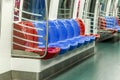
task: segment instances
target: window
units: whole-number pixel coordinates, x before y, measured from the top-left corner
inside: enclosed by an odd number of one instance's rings
[[[96,0],[91,0],[89,11],[90,13],[94,13],[95,11]],[[90,14],[89,15],[89,16],[94,17],[94,15]]]
[[[23,13],[23,17],[34,20],[41,20],[45,19],[45,0],[24,0],[23,5],[23,11],[30,12],[31,13],[38,14],[38,16],[29,14],[29,15],[25,13]]]
[[[101,15],[105,15],[106,13],[107,6],[108,0],[100,0],[101,12],[100,13]]]
[[[58,18],[72,18],[74,5],[74,0],[59,0],[59,4],[58,13]]]

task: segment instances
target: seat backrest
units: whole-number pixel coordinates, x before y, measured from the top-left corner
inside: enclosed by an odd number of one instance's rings
[[[59,39],[60,41],[63,40],[67,39],[68,34],[64,24],[63,25],[62,20],[58,19],[59,20],[54,20],[55,25],[58,25],[56,26],[59,34]]]
[[[112,16],[110,17],[105,17],[106,21],[106,27],[109,28],[114,28],[116,23],[116,18]]]
[[[106,28],[112,28],[111,21],[110,17],[105,17],[106,23]]]
[[[70,19],[70,21],[74,30],[75,33],[74,36],[79,36],[80,34],[80,29],[79,25],[75,19]]]
[[[46,36],[46,27],[45,29],[46,22],[44,21],[38,21],[40,22],[35,22],[33,23],[36,29],[38,37],[38,42],[42,43],[43,44],[38,44],[39,47],[44,47],[45,45],[45,41],[44,37]],[[41,29],[42,29],[42,30],[41,31]],[[40,37],[41,36],[43,37]]]
[[[74,30],[71,24],[68,19],[64,19],[66,20],[62,20],[63,24],[64,24],[68,34],[68,37],[66,38],[70,38],[74,37]]]
[[[85,35],[85,26],[82,20],[78,18],[76,20],[79,26],[80,34],[81,35]],[[77,35],[78,35],[78,34],[77,33]]]
[[[59,35],[58,30],[56,26],[58,26],[54,23],[55,22],[51,20],[50,22],[49,20],[49,36],[48,40],[49,38],[49,43],[53,43],[59,41]]]

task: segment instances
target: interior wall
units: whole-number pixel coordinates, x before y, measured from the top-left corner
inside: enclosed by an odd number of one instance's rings
[[[83,19],[82,18],[84,9],[84,6],[85,0],[81,0],[80,2],[80,6],[79,11],[80,11],[79,14],[79,18]]]
[[[114,8],[113,12],[113,16],[117,16],[117,12],[118,4],[118,0],[115,0]]]
[[[95,6],[94,17],[94,26],[93,30],[94,28],[93,34],[97,34],[98,31],[97,26],[97,20],[99,15],[98,11],[99,13],[99,4],[100,6],[99,0],[96,0]]]
[[[111,0],[109,0],[107,4],[106,12],[106,16],[109,16],[109,12],[111,4],[110,6],[111,2]]]
[[[1,8],[0,9],[1,15],[0,13],[1,19],[1,25],[0,23],[1,28],[1,32],[0,36],[1,34],[0,43],[0,74],[6,72],[10,70],[11,66],[11,41],[12,37],[11,39],[12,29],[12,23],[13,19],[12,18],[13,4],[13,0],[0,0],[1,2],[0,1]]]
[[[51,0],[50,5],[49,15],[49,19],[52,20],[57,19],[58,12],[59,0]]]
[[[78,5],[79,0],[75,0],[74,3],[73,16],[74,20],[75,19],[77,15]]]

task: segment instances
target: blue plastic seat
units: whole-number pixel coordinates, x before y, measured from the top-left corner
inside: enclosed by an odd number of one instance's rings
[[[75,37],[79,39],[81,38],[80,33],[80,31],[78,23],[75,21],[77,20],[71,19],[66,21],[70,22],[68,23],[72,23],[71,24],[73,28],[75,33]],[[82,36],[83,40],[85,40],[85,44],[95,41],[95,37],[93,36],[89,37],[91,36]]]
[[[85,45],[89,43],[94,41],[95,39],[95,37],[93,36],[80,36],[80,28],[76,21],[73,19],[69,19],[71,20],[64,19],[66,20],[49,20],[49,30],[48,34],[49,32],[48,37],[48,47],[58,47],[62,50],[60,50],[60,54],[62,54],[66,53],[66,52],[74,49],[78,47],[82,47],[80,46]],[[36,28],[39,28],[43,30],[39,30],[37,29],[37,31],[38,35],[42,37],[38,37],[38,41],[42,43],[43,44],[39,44],[37,45],[41,48],[44,48],[45,46],[45,41],[44,37],[46,36],[46,22],[44,21],[37,21],[39,22],[34,22],[35,29]]]
[[[30,6],[32,14],[33,13],[40,14],[42,16],[34,16],[35,21],[36,20],[40,20],[44,18],[45,14],[45,0],[34,0],[30,1],[32,2]],[[30,10],[30,9],[29,8],[29,10]]]
[[[70,43],[69,45],[68,41],[64,40],[61,41],[60,39],[61,37],[57,28],[57,26],[60,26],[58,25],[57,25],[53,22],[55,21],[49,21],[49,41],[50,39],[48,46],[51,47],[59,47],[61,49],[60,54],[64,54],[66,52],[70,49]],[[64,38],[68,35],[62,35],[63,39]]]
[[[63,43],[64,42],[59,42],[59,35],[57,29],[55,27],[56,25],[51,21],[49,21],[49,30],[48,34],[49,32],[48,41],[48,47],[59,47],[61,49],[60,54],[62,54],[68,51],[70,47],[70,45],[65,42]],[[38,42],[41,42],[43,44],[38,44],[39,49],[40,48],[44,48],[45,46],[45,41],[44,37],[46,36],[46,26],[45,28],[46,22],[44,21],[40,21],[42,22],[37,22],[33,23],[35,27],[36,28],[42,29],[44,30],[40,30],[36,29],[38,34],[40,36],[44,36],[42,37],[38,37]]]
[[[111,29],[115,30],[115,18],[113,17],[108,17],[104,18],[106,19],[106,27],[107,29]]]
[[[43,37],[47,36],[46,35],[45,29],[46,31],[45,25],[45,21],[41,21],[39,22],[35,22],[33,23],[35,27],[38,34],[38,42],[43,43],[41,44],[38,43],[38,47],[40,48],[44,48],[45,46],[45,41]],[[41,29],[43,30],[40,30]],[[41,37],[40,38],[40,36],[41,36]]]
[[[114,19],[114,24],[117,31],[120,32],[120,26],[118,25],[118,21],[115,17]]]
[[[75,33],[73,32],[72,30],[70,35],[69,31],[71,30],[67,30],[66,27],[68,27],[66,23],[65,24],[64,20],[56,20],[54,21],[57,26],[58,24],[57,28],[59,31],[60,37],[60,41],[62,41],[63,43],[63,41],[68,43],[69,45],[70,43],[70,49],[68,50],[72,50],[77,47],[78,43],[79,42],[75,42],[72,38],[74,38],[73,34]]]

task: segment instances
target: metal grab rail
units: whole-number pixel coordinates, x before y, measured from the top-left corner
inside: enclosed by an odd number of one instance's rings
[[[18,29],[15,29],[14,27],[13,31],[15,31],[21,34],[21,33],[24,34],[29,35],[34,37],[38,37],[36,38],[40,37],[44,39],[45,39],[45,43],[44,52],[41,47],[40,50],[38,47],[34,47],[25,45],[18,42],[19,43],[13,42],[13,46],[14,45],[24,48],[29,49],[34,51],[34,50],[38,52],[38,54],[41,54],[41,50],[42,51],[42,55],[33,54],[31,55],[27,54],[29,55],[26,55],[27,52],[24,52],[26,53],[21,55],[17,54],[16,55],[13,51],[14,54],[11,55],[14,57],[21,57],[32,58],[39,59],[43,58],[47,55],[48,49],[48,28],[49,30],[48,25],[48,0],[45,0],[45,4],[46,8],[45,6],[46,15],[45,13],[46,21],[46,36],[45,37],[41,35],[38,35],[23,31],[22,31]],[[34,44],[44,44],[42,42],[38,42],[36,41],[23,38],[16,35],[13,35],[13,38],[24,41],[26,41],[31,44],[31,43]],[[19,23],[19,21],[20,20],[16,21],[13,21],[13,24],[15,24],[19,26],[23,26],[21,27],[31,29],[43,31],[43,29],[39,28],[31,27],[24,24]],[[20,21],[22,20],[25,21],[23,20],[33,22],[39,21],[37,20],[33,20],[22,17],[23,16],[20,17],[20,15],[15,15],[14,13],[14,17],[20,18],[21,20]],[[22,11],[22,8],[21,10],[19,9],[15,9],[19,11],[19,13],[24,13],[35,16],[42,16],[40,14],[36,14],[25,11]]]
[[[29,33],[22,31],[15,29],[13,29],[14,31],[25,34],[36,37],[44,37],[42,36],[41,36]]]
[[[27,28],[39,30],[43,31],[43,29],[37,28],[33,27],[35,28],[31,27],[30,27],[26,25],[18,23],[15,22],[17,21],[12,22],[20,26]]]
[[[35,16],[40,16],[41,17],[43,15],[39,14],[38,14],[26,11],[15,8],[13,9],[16,10],[22,13],[24,13]]]
[[[95,17],[94,13],[83,11],[83,16],[82,16],[84,20],[85,23],[85,19],[90,19],[90,25],[91,29],[90,27],[90,33],[93,33],[94,31],[95,29],[99,29],[98,25],[97,27],[98,23],[98,19],[94,19],[94,15]],[[96,20],[96,22],[93,21]],[[93,32],[91,32],[92,30]]]
[[[85,13],[94,15],[94,13],[83,11]]]
[[[46,39],[45,37],[46,41],[45,48],[45,52],[43,56],[40,56],[40,58],[44,58],[47,54],[48,48],[48,33],[49,29],[48,25],[49,27],[48,20],[49,20],[48,15],[49,15],[48,12],[48,3],[47,5],[48,1],[49,0],[45,0],[46,9],[45,7],[46,11]]]
[[[40,44],[44,44],[42,42],[38,42],[26,39],[19,37],[14,35],[13,37],[21,40],[33,43]]]
[[[30,21],[33,22],[39,21],[37,20],[33,20],[26,18],[22,17],[19,19],[24,20]],[[18,18],[20,17],[16,15],[15,15],[14,16]]]

